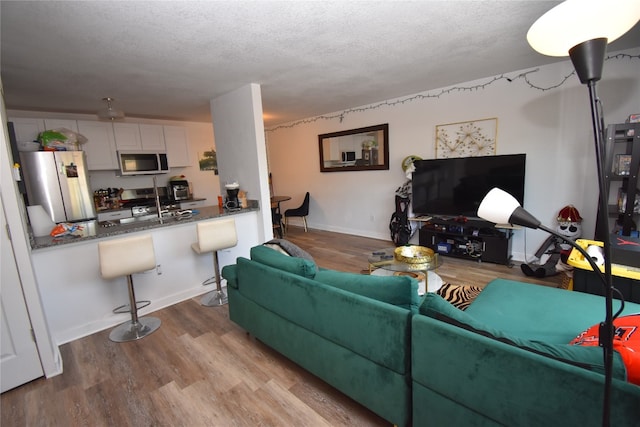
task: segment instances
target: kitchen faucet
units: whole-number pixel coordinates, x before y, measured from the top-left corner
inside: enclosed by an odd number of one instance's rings
[[[157,214],[158,217],[161,221],[163,218],[163,213],[167,213],[169,211],[167,210],[162,210],[161,208],[159,192],[157,184],[157,177],[153,175],[153,179],[154,193],[156,206]]]

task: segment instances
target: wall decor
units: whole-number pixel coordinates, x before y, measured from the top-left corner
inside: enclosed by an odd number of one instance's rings
[[[436,142],[435,147],[436,153],[435,158],[441,158],[468,157],[494,155],[496,151],[497,123],[497,118],[484,119],[440,125],[436,125]]]
[[[320,172],[360,171],[367,170],[389,170],[389,147],[388,124],[382,124],[367,127],[318,135],[319,144]]]
[[[218,175],[217,156],[216,150],[212,148],[212,149],[208,151],[204,151],[203,153],[198,155],[198,159],[199,167],[201,171],[207,171],[211,170],[214,171],[215,175]]]

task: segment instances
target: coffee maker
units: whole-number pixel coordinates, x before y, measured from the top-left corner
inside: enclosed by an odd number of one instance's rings
[[[233,183],[227,184],[226,183],[225,188],[227,192],[227,196],[225,204],[225,208],[229,210],[238,210],[241,208],[239,199],[238,198],[239,188],[239,184],[236,182]]]

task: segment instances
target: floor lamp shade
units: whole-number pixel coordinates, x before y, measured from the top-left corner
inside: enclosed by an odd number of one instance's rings
[[[585,41],[604,37],[610,43],[622,36],[640,20],[640,0],[566,0],[548,11],[531,26],[527,34],[527,40],[533,49],[544,55],[551,56],[567,56],[571,48]]]

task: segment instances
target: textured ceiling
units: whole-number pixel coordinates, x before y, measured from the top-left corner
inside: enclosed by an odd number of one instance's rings
[[[103,106],[102,97],[115,97],[115,106],[130,116],[210,122],[210,99],[250,83],[259,83],[262,88],[263,107],[267,126],[353,107],[567,59],[546,57],[534,52],[525,41],[530,24],[559,1],[277,1],[165,1],[16,2],[0,1],[1,33],[1,71],[7,108],[93,114]],[[610,51],[640,46],[640,24],[609,47]]]

